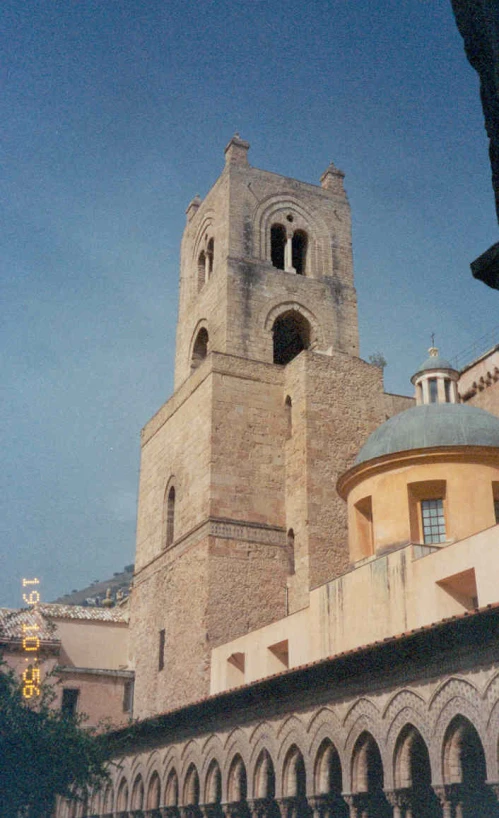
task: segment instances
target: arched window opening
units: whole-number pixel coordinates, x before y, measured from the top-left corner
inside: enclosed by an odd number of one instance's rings
[[[315,766],[315,792],[318,794],[334,794],[341,795],[342,789],[342,774],[340,758],[336,749],[329,739],[325,739],[321,744],[317,754]]]
[[[178,802],[178,779],[176,771],[172,769],[169,774],[167,780],[165,791],[165,806],[177,806]]]
[[[292,265],[296,272],[296,274],[302,275],[306,275],[306,257],[308,241],[307,234],[301,230],[296,230],[292,239]]]
[[[286,438],[290,439],[292,435],[292,398],[288,395],[285,400],[286,427]]]
[[[204,251],[199,254],[198,261],[198,290],[199,292],[206,282],[206,272],[207,268],[206,255]]]
[[[135,780],[132,790],[131,805],[132,810],[142,810],[144,801],[144,787],[142,778],[139,774]]]
[[[376,815],[377,818],[391,818],[392,810],[386,799],[383,789],[384,782],[383,767],[378,745],[370,733],[364,731],[358,739],[354,749],[352,765],[352,777],[353,791],[357,793],[363,793],[367,796],[368,814]]]
[[[285,264],[286,228],[280,224],[275,224],[271,226],[271,257],[272,265],[278,269],[284,270]]]
[[[287,533],[288,557],[290,574],[295,574],[295,536],[293,528],[290,528]]]
[[[255,794],[255,798],[270,799],[275,797],[275,774],[273,762],[267,750],[263,750],[258,758],[255,770],[255,783],[254,788]]]
[[[106,788],[104,793],[102,805],[104,814],[113,813],[113,795],[114,797],[113,789],[110,783]]]
[[[412,725],[408,723],[402,731],[397,741],[394,759],[394,778],[396,788],[410,791],[410,803],[414,814],[423,818],[440,818],[442,813],[439,801],[431,785],[431,769],[428,749],[419,731]]]
[[[456,792],[456,797],[461,806],[461,811],[464,817],[473,816],[480,818],[484,816],[497,816],[497,802],[486,785],[487,775],[485,756],[481,740],[476,729],[468,719],[458,714],[451,722],[444,737],[443,760],[444,784],[454,784]]]
[[[198,367],[207,356],[209,337],[206,328],[202,327],[197,334],[194,344],[192,354],[191,367],[194,369]]]
[[[127,811],[128,807],[128,786],[126,780],[127,779],[123,779],[120,784],[116,801],[116,812],[123,812]]]
[[[233,760],[229,771],[228,788],[228,796],[229,804],[246,800],[247,796],[247,778],[245,765],[240,755],[236,755]]]
[[[208,242],[207,246],[206,257],[207,265],[206,270],[207,268],[207,278],[211,277],[213,271],[214,259],[214,240],[212,237]]]
[[[161,788],[160,779],[158,773],[154,772],[150,779],[148,788],[147,797],[147,809],[150,810],[159,808],[161,801]]]
[[[205,792],[205,804],[219,804],[221,801],[221,774],[219,766],[215,759],[210,764],[207,774]]]
[[[166,519],[166,539],[165,543],[166,547],[170,546],[174,540],[175,509],[175,489],[172,485],[169,490],[167,498]]]
[[[288,363],[304,350],[309,348],[311,335],[309,322],[298,312],[294,310],[290,310],[279,316],[275,321],[273,327],[273,363],[284,365]]]
[[[294,744],[288,752],[286,758],[284,766],[283,783],[283,793],[285,797],[302,798],[306,797],[306,774],[304,762],[302,754]]]
[[[480,790],[486,782],[487,772],[482,744],[475,727],[463,716],[456,716],[448,726],[444,740],[444,778],[446,784],[462,784],[466,790]]]
[[[200,793],[199,782],[199,778],[195,765],[191,764],[188,770],[186,777],[184,789],[184,805],[195,805],[199,804],[199,797]]]

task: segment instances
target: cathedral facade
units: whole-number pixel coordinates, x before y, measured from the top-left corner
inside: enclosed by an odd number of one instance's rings
[[[142,430],[135,576],[130,603],[130,664],[135,673],[134,726],[116,733],[117,756],[108,790],[90,795],[82,814],[100,816],[245,817],[474,818],[497,815],[499,790],[499,525],[499,370],[490,375],[487,412],[472,404],[477,391],[467,387],[466,404],[459,392],[459,374],[434,348],[414,376],[415,399],[384,393],[382,369],[359,358],[349,207],[340,170],[330,164],[317,187],[249,166],[247,143],[236,135],[226,148],[224,171],[202,202],[197,196],[189,205],[182,244],[174,394]],[[61,804],[62,817],[78,808]]]

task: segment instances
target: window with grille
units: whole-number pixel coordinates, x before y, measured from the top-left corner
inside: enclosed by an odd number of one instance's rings
[[[425,544],[440,543],[446,541],[446,534],[444,513],[443,506],[443,499],[440,498],[436,499],[422,500],[421,504],[423,531],[423,539]]]

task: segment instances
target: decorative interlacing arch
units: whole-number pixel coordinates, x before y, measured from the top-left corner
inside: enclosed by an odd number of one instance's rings
[[[390,697],[376,696],[338,702],[297,713],[271,717],[266,721],[236,727],[228,732],[206,733],[198,738],[120,759],[117,766],[112,768],[112,782],[115,794],[121,791],[129,794],[119,802],[131,810],[133,785],[139,775],[143,777],[147,809],[156,809],[157,789],[152,804],[149,799],[149,786],[157,771],[161,781],[161,807],[186,806],[188,771],[195,767],[198,774],[201,806],[215,791],[207,786],[209,767],[215,762],[220,770],[222,803],[234,798],[234,790],[228,785],[231,770],[239,757],[246,768],[248,799],[293,798],[286,776],[296,770],[296,750],[302,755],[308,798],[325,799],[331,768],[341,766],[343,793],[355,793],[361,785],[359,775],[352,777],[354,758],[363,744],[362,736],[368,733],[376,743],[381,759],[384,787],[389,792],[407,789],[413,770],[414,759],[426,748],[430,763],[425,785],[430,796],[435,797],[431,788],[457,784],[444,771],[444,756],[456,763],[459,734],[453,731],[452,725],[466,720],[473,725],[484,751],[488,781],[497,781],[497,761],[499,726],[499,675],[490,675],[486,683],[455,675],[435,687],[433,682],[418,688],[418,693],[404,687]],[[108,799],[107,810],[104,796],[100,802],[101,815],[118,810],[118,799]],[[339,797],[336,784],[331,790],[331,796]],[[271,796],[266,788],[271,779],[273,789]]]

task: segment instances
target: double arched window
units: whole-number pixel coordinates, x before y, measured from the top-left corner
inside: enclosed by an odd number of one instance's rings
[[[200,291],[204,285],[209,279],[213,273],[214,259],[214,238],[205,236],[204,241],[204,249],[201,250],[198,257],[198,291]]]
[[[307,233],[301,229],[293,229],[290,225],[287,227],[280,223],[275,223],[271,225],[270,238],[270,242],[271,260],[274,267],[287,272],[293,272],[299,275],[306,275],[306,269],[308,238]],[[292,222],[293,218],[290,214],[286,219]]]

